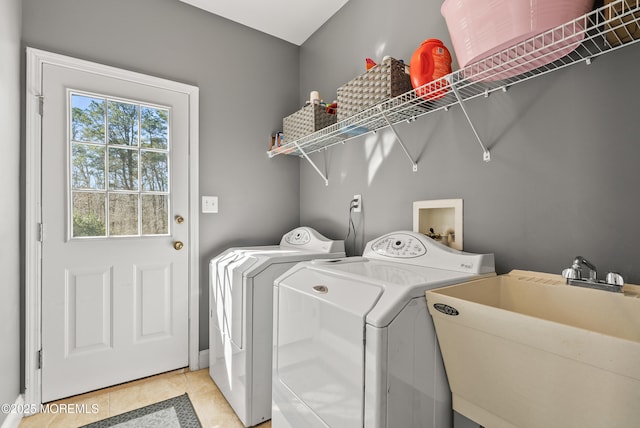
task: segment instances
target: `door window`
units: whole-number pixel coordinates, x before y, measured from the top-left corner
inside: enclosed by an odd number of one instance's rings
[[[170,172],[169,166],[169,134],[170,112],[169,108],[74,91],[69,91],[69,105],[70,187],[70,224],[72,238],[169,235]]]

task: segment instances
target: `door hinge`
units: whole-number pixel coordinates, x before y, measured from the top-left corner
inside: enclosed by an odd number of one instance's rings
[[[44,228],[43,223],[38,223],[38,238],[37,236],[38,242],[43,242],[44,236]]]
[[[43,108],[44,100],[44,96],[40,95],[37,96],[38,100],[38,110],[40,115],[42,116],[43,114]]]
[[[41,348],[38,352],[37,359],[37,369],[41,369],[42,367],[42,350]]]

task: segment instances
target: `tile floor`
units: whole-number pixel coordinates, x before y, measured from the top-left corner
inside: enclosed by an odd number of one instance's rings
[[[86,413],[42,413],[27,417],[22,419],[19,428],[74,428],[180,395],[188,393],[201,423],[204,428],[243,428],[243,424],[239,420],[209,375],[208,368],[193,372],[182,370],[175,371],[85,394],[54,402],[56,404],[85,404],[87,409],[92,409]],[[260,428],[270,428],[272,422],[268,421],[258,426]],[[92,408],[97,408],[97,412],[93,413]]]

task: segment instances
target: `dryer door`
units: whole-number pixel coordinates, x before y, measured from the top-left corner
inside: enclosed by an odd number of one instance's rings
[[[326,274],[308,269],[301,269],[284,278],[279,285],[277,308],[276,379],[281,383],[310,411],[306,412],[314,421],[309,421],[308,426],[318,425],[320,421],[331,428],[363,426],[364,392],[364,324],[366,315],[375,304],[382,293],[382,288],[367,283]]]

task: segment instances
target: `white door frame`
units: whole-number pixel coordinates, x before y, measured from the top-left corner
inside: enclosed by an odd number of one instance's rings
[[[41,332],[41,287],[42,283],[41,260],[42,256],[41,215],[42,186],[41,167],[42,156],[41,145],[42,138],[41,115],[42,102],[41,91],[43,64],[49,64],[120,79],[183,93],[189,97],[189,206],[188,211],[189,239],[189,368],[193,371],[199,369],[199,244],[198,236],[199,214],[198,164],[199,130],[199,88],[194,86],[116,68],[27,47],[27,55],[26,98],[26,185],[25,208],[25,403],[31,409],[38,409],[41,403],[41,372],[40,368]]]

